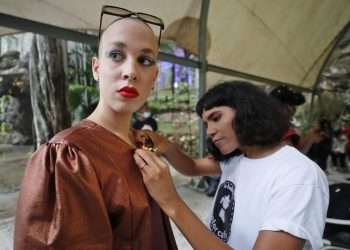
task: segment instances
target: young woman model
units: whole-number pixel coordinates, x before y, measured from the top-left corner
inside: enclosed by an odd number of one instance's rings
[[[15,234],[15,249],[21,250],[38,249],[55,249],[59,250],[88,249],[100,250],[105,249],[145,249],[149,250],[162,249],[177,249],[168,218],[154,201],[150,199],[142,180],[142,176],[133,158],[136,142],[130,126],[132,114],[144,104],[155,82],[158,71],[156,62],[158,53],[158,40],[149,25],[157,21],[162,25],[161,19],[146,14],[136,13],[116,7],[106,6],[103,12],[119,16],[104,32],[100,39],[99,56],[92,59],[92,67],[94,78],[99,82],[100,98],[97,108],[89,117],[73,127],[59,133],[35,152],[27,167],[21,190],[17,211]]]
[[[327,179],[318,166],[296,149],[283,143],[282,138],[289,126],[288,119],[276,100],[270,97],[257,87],[245,82],[227,82],[210,89],[199,101],[195,110],[207,126],[207,135],[213,144],[211,148],[215,159],[211,158],[192,160],[182,153],[176,145],[157,135],[150,134],[160,153],[175,167],[185,175],[221,175],[221,179],[207,227],[198,219],[177,194],[172,182],[167,164],[155,154],[141,149],[136,150],[134,157],[142,172],[144,181],[150,193],[169,217],[175,222],[194,249],[207,250],[233,249],[246,250],[276,250],[319,249],[322,243],[322,238],[329,198]],[[237,149],[242,153],[237,156]]]

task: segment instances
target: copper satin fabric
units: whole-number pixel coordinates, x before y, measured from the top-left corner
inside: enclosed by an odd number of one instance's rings
[[[88,250],[112,249],[125,250],[156,250],[177,249],[168,218],[163,213],[155,202],[149,196],[144,186],[139,168],[135,164],[133,158],[133,148],[124,142],[120,138],[98,125],[88,120],[84,120],[74,127],[59,133],[48,143],[39,148],[28,163],[22,185],[17,210],[15,230],[15,250],[44,249],[73,250],[77,249]]]

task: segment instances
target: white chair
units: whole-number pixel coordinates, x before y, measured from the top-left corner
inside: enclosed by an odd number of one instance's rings
[[[327,218],[326,223],[323,242],[323,246],[320,250],[350,250],[350,219]],[[350,184],[346,183],[339,183],[330,185],[330,205],[328,211],[328,217],[349,218],[350,212]]]
[[[326,238],[323,239],[323,246],[320,250],[350,250],[350,244],[349,240],[345,240],[340,237],[339,238],[339,233],[345,233],[347,234],[349,239],[350,239],[350,220],[344,220],[328,218],[326,220],[326,227],[330,225],[335,225],[340,226],[344,229],[340,232],[338,232],[332,235],[326,235]]]

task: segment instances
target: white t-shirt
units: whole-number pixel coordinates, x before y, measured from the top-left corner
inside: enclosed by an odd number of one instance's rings
[[[329,189],[327,179],[322,170],[312,161],[293,147],[285,146],[276,152],[266,157],[257,159],[250,159],[242,155],[231,159],[227,162],[221,164],[222,174],[218,190],[215,196],[213,208],[208,227],[219,237],[236,250],[252,250],[260,230],[279,231],[284,231],[295,236],[307,240],[304,249],[319,249],[322,245],[322,239],[329,199]]]

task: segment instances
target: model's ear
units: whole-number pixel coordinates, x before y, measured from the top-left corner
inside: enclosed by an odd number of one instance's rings
[[[92,60],[92,68],[93,76],[96,81],[99,81],[99,59],[97,57],[93,57]]]

